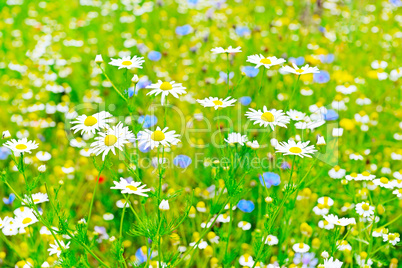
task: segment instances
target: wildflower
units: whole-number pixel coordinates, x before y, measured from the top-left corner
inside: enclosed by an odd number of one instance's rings
[[[374,215],[374,206],[369,206],[371,205],[367,202],[361,202],[363,203],[356,204],[356,208],[355,209],[358,214],[364,217],[368,217],[372,215]]]
[[[231,106],[233,106],[236,101],[236,99],[231,99],[231,97],[228,97],[224,99],[216,97],[209,97],[202,100],[200,99],[196,101],[201,104],[204,107],[212,107],[216,110],[219,108],[223,108]]]
[[[238,223],[238,227],[245,231],[250,229],[251,228],[251,224],[249,222],[243,221],[241,221]]]
[[[305,119],[307,115],[305,113],[295,110],[292,109],[286,112],[286,113],[290,118],[291,119],[295,121],[298,121],[305,120]]]
[[[280,69],[281,72],[286,73],[292,73],[298,75],[308,74],[315,73],[319,73],[319,69],[316,67],[310,67],[308,64],[300,68],[294,63],[292,63],[293,67],[293,68],[289,66],[285,66]]]
[[[298,143],[294,142],[296,141],[290,140],[286,143],[287,142],[279,142],[275,149],[277,150],[276,152],[284,153],[284,155],[295,155],[299,156],[303,158],[304,156],[312,158],[310,154],[314,154],[317,150],[314,149],[314,145],[308,145],[310,141],[304,142],[299,141]]]
[[[225,49],[221,47],[217,47],[210,50],[215,54],[230,53],[228,54],[232,53],[235,53],[242,52],[240,46],[236,48],[232,48],[232,46],[230,46],[226,49]]]
[[[139,78],[137,74],[136,74],[131,78],[131,82],[136,83],[138,83],[140,79]]]
[[[320,145],[326,145],[326,144],[325,140],[323,136],[318,136],[317,143],[315,144]]]
[[[260,149],[260,146],[257,140],[253,140],[251,143],[251,141],[247,141],[246,144],[246,146],[254,150],[258,149],[259,147]]]
[[[7,130],[5,131],[3,131],[2,135],[2,139],[10,138],[11,136],[10,132]]]
[[[171,145],[176,145],[181,141],[177,138],[181,135],[175,133],[175,131],[167,131],[168,127],[163,128],[162,130],[159,126],[155,131],[151,131],[147,129],[143,130],[145,131],[140,131],[138,135],[138,140],[139,146],[144,146],[145,149],[149,148],[153,149],[159,147],[159,145],[161,145],[165,147],[169,147]]]
[[[345,177],[346,171],[345,169],[341,169],[339,166],[335,166],[335,167],[331,169],[328,173],[329,176],[334,179],[341,179]]]
[[[390,182],[388,178],[384,177],[379,178],[381,179],[374,179],[373,182],[375,185],[388,189],[392,189],[394,188],[394,184]]]
[[[183,87],[181,83],[175,83],[175,81],[167,82],[163,82],[160,80],[158,80],[158,83],[149,85],[145,88],[153,89],[151,91],[146,94],[149,95],[153,95],[157,96],[157,95],[161,94],[161,104],[164,105],[166,97],[170,94],[174,97],[178,99],[179,95],[184,94],[186,93],[185,89],[187,88]]]
[[[269,245],[270,246],[277,245],[279,241],[277,237],[273,235],[268,235],[266,238],[264,243]]]
[[[400,240],[400,236],[399,233],[390,233],[388,234],[384,234],[383,237],[383,242],[389,241],[387,242],[391,243],[394,247]]]
[[[338,218],[338,216],[331,214],[329,215],[324,215],[324,219],[329,223],[336,225],[342,226],[346,226],[352,224],[356,224],[356,222],[354,218]]]
[[[270,126],[273,131],[277,125],[286,128],[286,124],[288,124],[290,120],[290,118],[283,113],[282,110],[278,110],[274,109],[268,110],[266,106],[264,106],[262,111],[260,110],[255,110],[251,108],[249,110],[245,115],[252,121],[254,121],[254,124],[258,124],[265,127]]]
[[[165,200],[163,199],[160,204],[159,207],[160,210],[165,211],[169,210],[170,209],[168,200]]]
[[[38,171],[42,173],[46,172],[46,165],[42,165],[38,167]]]
[[[15,213],[16,215],[15,221],[18,222],[20,228],[24,228],[35,223],[39,221],[35,215],[34,216],[33,210],[28,208],[24,208],[23,210],[17,213]]]
[[[254,261],[252,257],[248,254],[247,253],[245,254],[240,256],[239,261],[240,265],[244,266],[251,267],[254,265]]]
[[[29,204],[31,201],[32,200],[34,204],[38,204],[40,203],[47,202],[49,201],[47,193],[43,193],[39,192],[32,195],[30,199],[29,196],[25,195],[25,197],[23,201],[27,204]]]
[[[223,139],[229,144],[233,144],[238,143],[242,146],[244,146],[244,143],[247,142],[247,138],[246,135],[241,135],[240,133],[232,132],[231,134],[230,132],[227,139]]]
[[[261,185],[266,187],[269,188],[272,186],[278,186],[280,183],[281,182],[280,177],[277,173],[269,172],[265,172],[261,175],[259,175],[259,178]]]
[[[175,166],[182,168],[186,168],[192,163],[192,159],[189,156],[185,155],[178,155],[174,158],[173,162]]]
[[[252,55],[247,57],[247,62],[249,62],[255,64],[256,64],[255,68],[260,68],[258,67],[263,66],[268,69],[273,66],[275,65],[279,65],[287,61],[282,58],[279,58],[279,59],[274,56],[270,57],[264,57],[264,56],[260,54],[261,55],[255,54],[257,55]]]
[[[398,197],[398,198],[402,198],[402,189],[397,189],[392,192],[392,193]]]
[[[108,112],[104,111],[101,112],[97,113],[90,116],[86,116],[85,114],[77,117],[75,121],[71,122],[71,124],[76,124],[70,129],[75,131],[73,132],[75,133],[81,130],[81,134],[90,134],[90,133],[94,134],[101,129],[108,128],[109,128],[108,122],[109,123],[113,121],[113,119],[111,119],[112,115]]]
[[[103,63],[104,62],[101,54],[97,54],[99,55],[96,55],[95,59],[95,63]]]
[[[95,141],[91,145],[91,149],[94,154],[98,155],[102,153],[102,160],[104,160],[109,151],[112,151],[115,156],[116,152],[116,149],[123,150],[123,146],[128,143],[135,138],[134,134],[127,128],[129,127],[124,127],[120,121],[117,125],[105,130],[105,132],[98,132],[98,137],[95,137]]]
[[[68,249],[69,247],[70,242],[69,241],[66,245],[64,242],[65,241],[59,241],[61,246],[61,249],[59,245],[55,240],[54,243],[55,244],[49,244],[50,248],[48,249],[49,253],[50,256],[56,254],[59,258],[63,250]]]
[[[242,211],[248,213],[252,212],[254,210],[255,206],[253,202],[248,200],[242,200],[244,199],[240,200],[238,204],[237,205],[238,208]]]
[[[136,182],[132,181],[129,183],[126,179],[122,178],[121,177],[119,182],[116,181],[112,182],[116,185],[110,188],[111,189],[116,189],[121,190],[121,193],[124,194],[134,194],[147,197],[149,196],[145,193],[150,191],[150,189],[145,189],[146,185],[145,184],[141,185],[141,182]]]
[[[294,244],[292,248],[293,248],[293,250],[297,253],[305,253],[309,251],[310,248],[311,247],[303,243],[297,243],[295,244]]]
[[[20,154],[27,153],[31,153],[31,150],[37,149],[39,144],[34,141],[28,141],[27,138],[23,138],[18,140],[13,139],[10,141],[8,141],[3,145],[13,151],[15,153],[19,155]]]
[[[125,68],[130,69],[134,68],[138,68],[142,69],[143,68],[142,65],[145,61],[143,57],[140,57],[134,56],[131,58],[130,56],[126,56],[121,59],[110,59],[113,61],[109,62],[110,65],[120,67],[117,69]]]
[[[324,268],[341,268],[343,263],[344,262],[342,262],[337,259],[334,260],[332,256],[330,259],[325,259],[324,262]]]
[[[51,155],[50,153],[44,151],[41,151],[37,152],[35,156],[39,159],[38,160],[42,161],[46,161],[50,160],[52,156]]]

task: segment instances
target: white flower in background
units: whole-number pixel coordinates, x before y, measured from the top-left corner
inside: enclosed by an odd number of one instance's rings
[[[279,241],[277,237],[273,235],[269,235],[265,238],[265,242],[264,243],[269,245],[270,246],[277,245]]]
[[[230,46],[226,49],[222,48],[223,47],[218,47],[211,49],[211,52],[215,53],[213,54],[229,53],[235,53],[242,52],[240,46],[236,48],[232,48],[232,46]]]
[[[311,67],[307,64],[301,68],[300,68],[294,63],[292,63],[293,67],[293,68],[289,66],[285,66],[280,69],[281,72],[286,74],[287,73],[292,73],[298,75],[308,74],[315,73],[319,73],[319,69],[316,67]]]
[[[3,131],[2,135],[2,139],[5,139],[11,137],[11,135],[9,131],[7,130],[5,131]]]
[[[112,182],[116,185],[110,188],[111,189],[116,189],[121,190],[121,193],[124,194],[134,194],[142,196],[148,197],[148,195],[144,193],[151,191],[150,189],[145,189],[146,185],[145,184],[141,185],[141,182],[136,182],[132,181],[129,183],[126,179],[122,178],[121,177],[119,182],[116,181]]]
[[[384,234],[383,237],[383,242],[389,241],[388,242],[395,246],[400,240],[400,234],[398,233],[387,233],[389,234]]]
[[[90,134],[90,133],[94,134],[98,131],[105,128],[109,128],[108,122],[109,123],[113,122],[112,116],[113,115],[108,112],[104,111],[97,113],[90,116],[85,115],[78,116],[75,120],[70,123],[76,125],[70,128],[74,131],[74,133],[81,131],[81,135],[85,133],[86,134]]]
[[[260,147],[260,146],[257,140],[253,140],[255,141],[250,142],[252,141],[247,141],[246,146],[254,150],[259,149]]]
[[[97,54],[99,55],[96,55],[95,59],[95,63],[103,63],[104,62],[101,54]]]
[[[247,253],[245,254],[240,256],[239,261],[240,265],[248,267],[252,267],[254,265],[254,261],[252,257]]]
[[[4,144],[3,145],[11,150],[15,153],[19,155],[25,153],[31,153],[31,150],[37,149],[39,144],[34,141],[28,141],[27,138],[23,138],[18,140],[13,139],[10,141],[8,141]]]
[[[24,201],[26,204],[26,205],[33,201],[34,204],[38,204],[40,203],[47,202],[49,201],[47,193],[43,193],[39,192],[31,195],[32,198],[28,197],[30,196],[25,195]]]
[[[229,144],[234,144],[238,143],[243,146],[244,146],[244,143],[247,142],[247,138],[246,135],[242,135],[239,133],[233,132],[229,134],[227,139],[223,139]]]
[[[212,107],[216,110],[219,108],[223,108],[231,106],[235,105],[233,104],[238,100],[234,99],[231,99],[231,97],[228,97],[224,99],[216,97],[207,97],[209,98],[201,99],[203,100],[199,99],[196,101],[201,104],[204,107]]]
[[[373,182],[375,185],[388,189],[392,189],[394,188],[394,184],[387,178],[386,177],[382,177],[379,179],[374,179]]]
[[[305,120],[306,116],[307,117],[306,113],[305,113],[295,110],[292,109],[286,112],[286,113],[290,118],[291,119],[295,121],[298,121]]]
[[[340,261],[336,259],[334,260],[332,256],[330,259],[325,259],[324,262],[324,268],[341,268],[343,263],[343,262]]]
[[[144,146],[145,149],[149,148],[153,149],[159,147],[159,145],[161,145],[165,147],[169,147],[171,145],[176,145],[181,141],[177,138],[181,135],[175,133],[175,131],[167,131],[169,127],[164,127],[166,128],[162,129],[159,127],[157,127],[155,131],[152,131],[148,129],[143,130],[145,131],[140,131],[138,135],[138,140],[139,146]]]
[[[165,200],[163,199],[160,204],[159,207],[160,210],[165,211],[169,210],[170,208],[168,200]]]
[[[325,220],[329,223],[336,225],[343,226],[352,225],[350,224],[355,225],[356,223],[355,218],[338,218],[338,216],[333,214],[328,214],[330,215],[325,215],[323,216]]]
[[[246,112],[246,116],[252,121],[254,121],[254,124],[258,124],[265,127],[270,126],[273,131],[277,125],[286,128],[286,124],[288,124],[290,120],[290,118],[283,113],[282,110],[278,110],[274,109],[268,110],[269,109],[265,106],[264,106],[262,111],[260,110],[255,110],[251,108],[248,109],[251,111]]]
[[[295,244],[294,244],[292,248],[293,248],[293,250],[297,253],[305,253],[309,251],[310,247],[309,245],[302,243],[297,243]]]
[[[244,221],[240,221],[238,224],[238,227],[245,231],[251,229],[251,224],[248,222]]]
[[[303,158],[304,156],[309,157],[313,157],[309,154],[314,154],[317,150],[314,149],[314,145],[308,145],[310,141],[304,142],[300,141],[296,143],[294,140],[290,140],[286,143],[287,142],[279,142],[275,149],[277,150],[276,152],[284,153],[284,155],[297,155]]]
[[[42,165],[38,167],[38,171],[42,173],[46,172],[46,165]]]
[[[63,240],[62,242],[60,239],[59,243],[60,241],[61,249],[57,241],[54,241],[54,244],[49,244],[50,248],[46,251],[49,251],[49,254],[50,256],[56,254],[59,258],[63,250],[68,249],[69,247],[70,242],[69,241],[66,245]]]
[[[134,56],[131,58],[130,56],[126,56],[121,59],[111,59],[112,61],[108,64],[119,67],[118,69],[125,68],[130,69],[134,68],[138,68],[142,69],[143,68],[142,65],[145,61],[143,57],[140,57]]]
[[[50,153],[44,151],[40,151],[38,152],[37,152],[35,156],[39,159],[37,160],[44,161],[44,162],[50,160],[52,156],[51,155]]]
[[[368,202],[361,202],[363,203],[356,204],[356,205],[355,209],[358,214],[364,217],[368,217],[372,215],[374,215],[374,211],[375,207],[370,205]]]
[[[334,179],[341,179],[345,177],[346,171],[347,170],[340,168],[342,167],[336,166],[335,167],[331,169],[328,173],[329,176]]]
[[[24,210],[19,212],[18,214],[16,213],[15,212],[16,216],[15,221],[17,221],[19,225],[20,228],[24,228],[37,222],[38,222],[38,220],[36,216],[34,214],[32,209],[26,208]]]
[[[317,143],[315,144],[320,145],[326,145],[326,144],[325,140],[323,136],[318,136]]]
[[[169,94],[176,98],[179,98],[179,95],[184,94],[186,93],[185,89],[187,88],[183,87],[181,83],[175,83],[175,81],[167,82],[163,82],[160,80],[158,80],[158,83],[149,85],[149,86],[145,87],[153,90],[147,93],[147,95],[153,95],[157,96],[157,95],[161,94],[161,103],[163,106],[166,102],[165,99]]]
[[[256,64],[255,68],[260,68],[258,67],[263,66],[266,68],[270,68],[272,66],[281,64],[287,61],[282,58],[279,58],[279,59],[274,56],[270,57],[264,57],[261,53],[260,55],[256,54],[257,55],[252,55],[247,57],[247,62],[249,62],[255,64]]]
[[[123,126],[123,125],[120,121],[117,126],[114,126],[108,129],[104,132],[98,132],[98,136],[95,138],[95,142],[92,143],[91,146],[92,153],[98,155],[102,153],[102,160],[104,160],[109,151],[112,151],[115,156],[116,152],[116,149],[123,150],[123,145],[129,143],[136,138],[134,135],[128,128]]]

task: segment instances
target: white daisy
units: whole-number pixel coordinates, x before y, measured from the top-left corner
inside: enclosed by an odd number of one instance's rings
[[[334,179],[341,179],[345,177],[346,171],[346,170],[339,167],[340,166],[335,166],[335,167],[331,169],[328,173],[329,176]]]
[[[298,75],[315,73],[319,73],[319,69],[316,67],[311,67],[307,64],[301,68],[300,68],[294,63],[292,63],[293,67],[287,66],[282,67],[280,70],[283,73],[292,73]]]
[[[273,235],[268,235],[266,238],[264,243],[269,245],[270,246],[277,245],[279,241],[277,237]]]
[[[276,152],[284,153],[284,155],[297,155],[303,158],[304,156],[312,158],[310,154],[314,154],[317,150],[314,149],[314,145],[308,145],[310,141],[304,142],[300,141],[296,143],[294,140],[290,140],[286,143],[287,142],[279,142],[275,149],[277,150]]]
[[[382,177],[379,179],[374,179],[373,182],[375,185],[380,186],[387,189],[392,189],[394,188],[394,184],[387,178],[386,177]]]
[[[356,224],[355,218],[338,218],[338,216],[333,214],[328,214],[330,215],[324,215],[324,218],[328,223],[341,226],[346,226],[352,224]]]
[[[242,52],[240,46],[236,48],[232,48],[232,46],[230,46],[226,49],[222,48],[223,47],[218,47],[211,49],[211,52],[215,53],[213,54],[229,53],[235,53]]]
[[[29,204],[32,200],[34,204],[37,204],[49,201],[48,196],[46,193],[43,193],[39,192],[31,195],[32,199],[25,195],[24,202],[27,204]]]
[[[10,141],[8,141],[4,144],[3,145],[19,155],[20,154],[22,154],[26,152],[31,154],[31,150],[37,149],[39,144],[34,141],[28,141],[27,138],[23,138],[18,140],[13,139]]]
[[[309,251],[310,248],[311,247],[303,243],[297,243],[295,244],[294,244],[292,248],[293,248],[293,250],[297,253],[305,253]]]
[[[60,257],[62,250],[70,248],[69,247],[70,242],[69,241],[66,245],[64,242],[65,241],[59,241],[62,248],[60,248],[59,244],[55,241],[54,240],[54,244],[49,244],[50,248],[46,251],[50,251],[49,252],[50,257],[52,255],[57,254],[57,257]]]
[[[174,96],[175,98],[179,98],[179,95],[184,94],[186,93],[185,89],[187,88],[183,87],[181,83],[175,83],[175,81],[167,82],[163,82],[160,80],[158,80],[158,83],[149,85],[145,88],[153,89],[151,91],[146,94],[149,95],[153,95],[157,96],[157,95],[161,94],[161,103],[163,106],[165,102],[165,98],[170,94]]]
[[[307,115],[305,115],[307,114],[296,110],[290,109],[292,110],[287,111],[286,113],[290,118],[291,119],[295,121],[300,121],[305,119]]]
[[[36,153],[36,158],[37,156],[38,160],[42,161],[46,161],[50,160],[52,156],[51,155],[50,153],[44,151],[40,151]]]
[[[216,97],[207,97],[209,98],[201,99],[203,100],[199,99],[196,101],[201,104],[204,107],[212,107],[216,110],[219,108],[223,108],[231,106],[235,105],[233,104],[238,100],[234,99],[231,99],[231,97],[228,97],[225,99],[220,98]]]
[[[141,182],[136,182],[132,181],[129,183],[126,179],[122,178],[121,177],[119,182],[115,181],[114,182],[115,186],[110,188],[112,189],[116,189],[121,190],[121,193],[124,194],[134,194],[142,196],[148,197],[148,195],[144,193],[150,191],[150,189],[143,189],[147,186],[145,184],[141,185]]]
[[[402,189],[397,189],[392,192],[392,193],[398,197],[398,198],[402,198]]]
[[[95,137],[95,142],[92,143],[91,146],[92,153],[98,155],[102,153],[102,160],[104,160],[109,151],[112,151],[114,155],[116,154],[115,150],[116,148],[122,151],[125,143],[130,143],[130,140],[134,140],[135,138],[134,134],[127,128],[129,127],[124,127],[120,121],[116,126],[111,127],[104,132],[98,132],[99,137]]]
[[[171,145],[176,145],[181,141],[177,138],[181,135],[175,134],[175,130],[169,131],[167,131],[169,127],[164,127],[166,128],[162,129],[158,126],[155,131],[150,131],[152,130],[146,129],[138,133],[138,146],[144,146],[145,149],[149,148],[153,149],[160,146],[161,145],[165,147],[169,147]]]
[[[112,116],[113,115],[108,112],[104,111],[97,113],[90,116],[85,115],[85,114],[77,117],[71,124],[76,124],[70,129],[75,131],[73,132],[75,133],[81,130],[81,135],[85,133],[86,134],[90,134],[90,133],[94,134],[101,129],[105,128],[109,128],[108,122],[109,123],[113,122]]]
[[[268,110],[266,106],[264,106],[262,111],[260,110],[255,110],[251,108],[249,109],[250,111],[245,114],[251,121],[254,121],[254,124],[259,124],[260,126],[264,125],[264,127],[270,126],[273,131],[277,125],[281,127],[283,127],[287,128],[286,124],[288,124],[290,120],[290,118],[283,113],[282,110],[278,110],[274,109]]]
[[[281,64],[287,61],[282,58],[279,58],[279,59],[274,56],[270,57],[264,57],[261,53],[260,55],[256,54],[257,55],[252,55],[247,57],[247,62],[249,62],[255,64],[256,64],[255,68],[260,68],[258,67],[263,66],[266,68],[270,68],[272,66]]]
[[[239,133],[233,132],[229,134],[227,139],[223,139],[229,144],[233,144],[238,143],[243,146],[244,146],[244,143],[247,142],[247,138],[246,135],[242,135]]]
[[[361,202],[363,203],[356,204],[356,205],[355,209],[358,214],[364,217],[368,217],[372,215],[374,215],[374,211],[375,207],[370,205],[368,202]]]
[[[19,224],[19,227],[24,228],[35,223],[39,221],[35,215],[34,214],[32,209],[24,209],[24,211],[18,214],[15,219]]]
[[[245,267],[252,267],[254,265],[254,261],[252,257],[247,253],[245,254],[240,256],[239,261],[240,265],[241,265]]]
[[[241,221],[238,223],[238,227],[245,231],[250,229],[251,228],[251,224],[249,222],[243,221]]]
[[[114,66],[118,66],[119,68],[117,69],[125,68],[129,69],[136,68],[141,68],[142,70],[142,65],[145,61],[143,57],[141,57],[133,56],[130,60],[130,56],[126,56],[121,59],[110,59],[112,60],[109,64]]]
[[[389,241],[388,242],[395,246],[400,240],[400,236],[399,233],[387,233],[389,234],[384,234],[383,237],[383,242]]]
[[[334,260],[332,256],[330,259],[325,259],[324,262],[324,268],[341,268],[343,263],[344,262],[342,262],[337,259]]]

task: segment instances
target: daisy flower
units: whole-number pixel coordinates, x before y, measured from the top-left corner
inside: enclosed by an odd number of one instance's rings
[[[231,106],[235,105],[233,104],[238,100],[234,99],[231,99],[231,97],[228,97],[225,99],[220,98],[216,97],[209,97],[202,100],[200,99],[197,100],[198,104],[199,103],[204,107],[212,107],[216,110],[219,108],[223,108]]]
[[[287,143],[285,142],[279,142],[275,149],[277,150],[276,152],[284,153],[284,155],[297,155],[303,158],[304,156],[312,158],[310,154],[314,154],[317,150],[314,149],[314,145],[308,145],[310,141],[304,142],[300,141],[296,143],[295,141],[291,140],[290,139]]]
[[[249,222],[243,221],[241,221],[238,223],[238,227],[245,231],[250,229],[251,228],[251,224]]]
[[[373,182],[375,185],[388,189],[392,189],[394,188],[394,184],[390,182],[388,178],[384,177],[379,178],[381,179],[374,179]]]
[[[333,214],[328,214],[330,215],[325,215],[323,216],[326,221],[331,224],[342,226],[346,226],[352,224],[356,224],[355,218],[338,218],[338,216]]]
[[[402,189],[397,189],[392,192],[392,193],[398,197],[398,198],[402,198]]]
[[[105,128],[109,128],[108,122],[109,123],[113,121],[112,116],[109,112],[103,111],[89,116],[85,115],[85,114],[77,117],[75,121],[71,122],[71,124],[76,124],[70,129],[75,131],[73,132],[75,133],[81,130],[81,135],[85,133],[86,134],[90,134],[90,133],[94,134],[101,129]]]
[[[270,246],[277,245],[279,241],[277,237],[273,235],[268,235],[266,238],[264,243],[269,245]]]
[[[120,121],[116,126],[111,127],[104,132],[98,132],[99,137],[95,137],[95,142],[92,143],[91,146],[92,153],[98,155],[102,153],[102,160],[104,160],[109,151],[112,151],[115,156],[117,147],[122,152],[124,144],[128,143],[135,138],[134,134],[127,128],[129,127],[124,127]]]
[[[50,251],[49,252],[50,257],[52,255],[57,254],[57,257],[60,257],[62,250],[70,248],[69,247],[70,242],[69,241],[66,245],[64,242],[65,241],[59,241],[61,246],[61,249],[59,245],[55,240],[54,243],[55,244],[49,244],[50,248],[46,251]]]
[[[31,150],[37,149],[39,144],[34,141],[28,141],[27,138],[23,138],[18,140],[13,139],[10,141],[8,141],[4,144],[3,145],[11,150],[15,153],[22,154],[26,152],[31,154]]]
[[[270,126],[273,131],[277,125],[281,127],[287,128],[286,124],[288,124],[290,120],[290,118],[283,113],[282,110],[278,110],[274,109],[268,110],[266,106],[264,106],[262,111],[260,110],[255,110],[251,108],[249,109],[250,111],[245,114],[251,121],[254,121],[254,124],[259,124],[260,126],[264,125],[264,127]]]
[[[307,64],[301,68],[300,68],[294,63],[292,63],[293,67],[293,68],[289,66],[285,66],[280,69],[281,72],[286,73],[292,73],[298,75],[315,73],[319,73],[319,69],[316,67],[311,67]]]
[[[344,262],[342,262],[337,259],[334,260],[332,256],[330,259],[325,259],[324,262],[324,267],[327,268],[341,268],[343,263]]]
[[[150,148],[153,149],[157,147],[161,144],[161,145],[169,147],[171,145],[176,145],[181,141],[177,138],[181,135],[175,134],[175,130],[169,131],[167,131],[169,127],[164,127],[166,128],[162,129],[159,127],[157,127],[155,131],[150,131],[152,130],[146,129],[138,133],[138,140],[139,144],[138,146],[146,149]]]
[[[307,114],[296,110],[290,109],[292,110],[287,111],[286,113],[290,118],[291,119],[295,121],[300,121],[305,119],[307,115],[305,115]]]
[[[384,234],[383,237],[383,242],[389,241],[388,242],[395,246],[400,240],[400,236],[399,233],[387,233],[389,234]]]
[[[16,220],[19,224],[19,227],[24,228],[37,222],[38,222],[38,220],[36,216],[34,214],[32,209],[26,208],[25,209],[17,214],[16,215],[15,222]]]
[[[247,138],[246,135],[242,135],[239,133],[233,132],[229,134],[227,139],[223,139],[229,144],[233,144],[238,143],[243,146],[244,146],[244,143],[247,142]]]
[[[149,85],[145,88],[153,89],[151,91],[146,94],[149,95],[153,95],[157,96],[157,95],[161,94],[161,103],[163,106],[165,102],[165,98],[170,94],[176,98],[180,97],[178,96],[186,93],[185,89],[187,88],[183,87],[181,83],[175,83],[175,81],[167,82],[163,82],[160,80],[158,80],[158,83]]]
[[[240,255],[239,261],[240,265],[247,267],[252,267],[254,265],[254,261],[252,257],[247,253],[245,254],[241,256]]]
[[[231,53],[235,53],[242,52],[240,46],[236,48],[232,48],[232,46],[230,46],[226,49],[222,48],[223,47],[218,47],[211,49],[211,52],[215,53],[214,54]]]
[[[335,166],[335,167],[331,169],[328,173],[329,176],[334,179],[341,179],[345,177],[346,171],[346,170],[339,167],[340,166]]]
[[[145,184],[141,185],[141,182],[137,182],[131,181],[129,184],[126,179],[122,178],[121,177],[119,182],[116,181],[112,182],[116,185],[115,186],[110,188],[111,189],[116,189],[121,190],[121,193],[124,194],[134,194],[142,196],[148,197],[148,195],[144,193],[150,191],[150,189],[143,189],[147,186]]]
[[[294,244],[292,248],[293,248],[293,250],[297,253],[305,253],[309,251],[310,248],[311,247],[303,243],[297,243],[295,244]]]
[[[130,60],[130,56],[126,56],[121,59],[110,59],[112,60],[109,64],[114,66],[118,66],[119,68],[117,69],[125,68],[129,69],[136,68],[141,68],[142,70],[142,65],[145,61],[143,57],[141,57],[133,56]]]
[[[281,64],[287,61],[282,58],[279,58],[279,59],[274,56],[270,57],[264,57],[261,53],[260,55],[256,54],[257,55],[252,55],[247,57],[247,62],[249,62],[255,64],[256,64],[255,68],[260,68],[258,67],[263,66],[266,68],[270,68],[272,66]]]
[[[49,201],[48,196],[46,193],[42,193],[40,192],[38,193],[32,194],[32,199],[28,197],[30,196],[25,195],[24,202],[27,204],[33,200],[33,203],[36,204],[37,204]]]
[[[372,215],[374,215],[374,206],[369,206],[371,205],[367,202],[361,202],[363,203],[356,204],[356,205],[355,209],[358,214],[364,217],[368,217]]]

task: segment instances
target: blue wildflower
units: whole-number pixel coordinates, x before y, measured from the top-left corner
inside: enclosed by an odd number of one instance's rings
[[[143,125],[144,128],[148,128],[153,126],[157,124],[158,120],[156,116],[152,116],[147,115],[143,116],[140,116],[138,119],[138,123]]]
[[[330,80],[330,76],[328,72],[326,71],[321,71],[323,70],[319,71],[319,73],[314,73],[313,78],[316,83],[326,83]]]
[[[192,163],[192,159],[189,156],[185,155],[179,155],[175,157],[173,161],[174,165],[181,168],[186,168]]]
[[[12,154],[11,153],[10,149],[6,147],[0,147],[0,160],[4,160],[7,159],[8,155]]]
[[[244,212],[249,213],[253,211],[255,207],[254,203],[252,201],[244,200],[240,200],[238,204],[237,205],[237,206],[240,210]]]
[[[242,105],[247,106],[251,103],[252,99],[252,98],[248,96],[244,96],[239,99],[239,100]]]
[[[148,54],[148,59],[150,59],[152,61],[159,61],[161,59],[162,55],[160,52],[156,51],[150,51]]]
[[[327,110],[327,113],[323,115],[325,120],[328,121],[333,121],[338,119],[339,117],[338,113],[334,110],[330,109],[331,110]]]
[[[227,73],[222,71],[219,73],[219,75],[227,84],[228,79],[227,78]],[[234,76],[234,72],[230,72],[229,75],[229,80],[233,78]]]
[[[235,31],[237,35],[240,35],[238,36],[242,37],[251,33],[250,29],[248,27],[244,26],[239,26],[241,27],[237,27]]]
[[[258,75],[259,71],[259,69],[254,67],[255,66],[246,66],[242,68],[242,72],[244,72],[247,77],[256,77]]]
[[[259,177],[261,185],[265,185],[268,189],[269,188],[272,186],[278,186],[280,183],[281,182],[280,177],[278,174],[271,172],[266,172],[261,175],[263,176],[259,175]]]
[[[139,264],[146,262],[147,258],[147,255],[142,248],[141,246],[140,248],[138,248],[135,254],[136,259],[137,257],[138,263]]]
[[[177,35],[181,35],[182,36],[190,34],[192,32],[192,28],[191,26],[187,24],[188,25],[180,26],[176,27],[176,30],[175,31]]]

